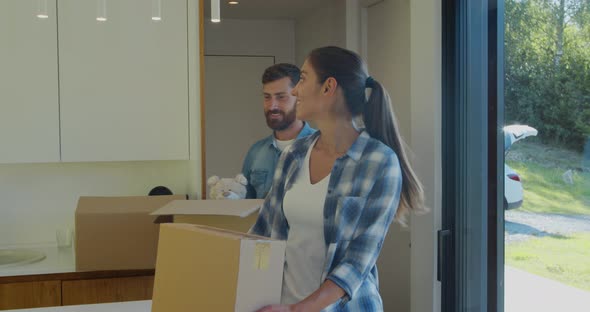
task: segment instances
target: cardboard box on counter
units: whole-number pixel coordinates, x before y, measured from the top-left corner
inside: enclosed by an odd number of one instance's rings
[[[260,209],[264,201],[263,199],[244,199],[240,200],[178,200],[172,201],[166,205],[152,213],[152,215],[162,217],[168,217],[173,216],[173,223],[181,223],[198,224],[242,232],[247,232],[256,221]],[[165,219],[165,222],[170,220]]]
[[[183,199],[186,195],[172,195],[166,196],[103,197],[80,197],[75,214],[75,243],[76,271],[105,270],[146,269],[154,269],[156,260],[159,225],[154,223],[156,217],[149,214],[171,201]]]
[[[238,232],[198,225],[173,223],[175,224],[161,224],[154,288],[152,300],[152,312],[214,311],[219,312],[252,312],[267,305],[280,303],[286,242]]]

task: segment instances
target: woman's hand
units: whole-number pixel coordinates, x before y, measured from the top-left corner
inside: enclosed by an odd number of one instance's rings
[[[267,306],[255,312],[296,312],[296,310],[294,307],[294,305],[269,305],[271,306]]]
[[[336,284],[330,280],[326,280],[318,289],[302,301],[291,305],[270,305],[256,311],[257,312],[318,312],[337,301],[345,295],[345,291]]]

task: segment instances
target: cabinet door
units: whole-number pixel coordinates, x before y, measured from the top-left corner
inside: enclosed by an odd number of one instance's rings
[[[26,282],[18,283],[0,284],[0,310],[13,309],[19,309],[43,307],[57,306],[61,305],[61,281],[43,281],[41,282]]]
[[[101,1],[91,0],[59,0],[59,50],[62,161],[173,160],[184,160],[189,158],[187,35],[187,0],[171,0],[161,1],[161,21],[152,21],[152,1],[138,0],[104,1],[105,6],[96,6]],[[97,21],[97,16],[105,8],[107,21]]]
[[[150,300],[152,296],[154,276],[141,276],[137,277],[117,278],[86,280],[62,281],[63,301],[63,305],[76,305],[127,301],[144,300]]]
[[[48,18],[38,18],[39,9],[36,1],[2,0],[0,4],[0,163],[59,162],[59,116],[58,93],[57,43],[55,0],[47,0],[41,4],[47,3],[46,11]]]

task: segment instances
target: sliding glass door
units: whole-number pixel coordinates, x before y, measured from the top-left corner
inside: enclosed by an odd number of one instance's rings
[[[502,82],[503,72],[503,16],[502,0],[444,0],[443,5],[443,124],[442,131],[443,153],[443,226],[439,234],[439,277],[442,283],[442,311],[503,311],[503,269],[504,265],[503,246],[504,223],[503,216],[503,142],[502,138],[503,108]]]

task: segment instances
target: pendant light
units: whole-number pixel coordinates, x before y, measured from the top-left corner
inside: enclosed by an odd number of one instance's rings
[[[36,16],[41,19],[46,19],[49,17],[48,12],[47,0],[37,0],[37,12]]]
[[[97,15],[96,20],[100,22],[104,22],[107,21],[107,17],[106,0],[97,0]]]
[[[161,0],[152,0],[152,20],[155,21],[160,21],[162,20],[161,7]]]
[[[211,21],[214,23],[218,23],[221,21],[220,16],[220,0],[211,0]]]

